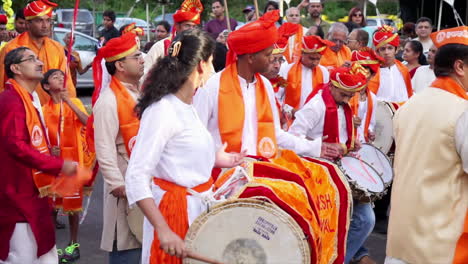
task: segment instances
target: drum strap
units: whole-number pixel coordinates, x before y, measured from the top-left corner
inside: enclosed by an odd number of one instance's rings
[[[157,178],[153,178],[153,182],[166,192],[163,196],[159,205],[159,209],[164,217],[171,230],[183,239],[188,231],[188,218],[187,199],[187,195],[191,195],[187,190],[187,188],[176,184],[172,182]],[[182,263],[182,260],[174,256],[165,253],[160,247],[160,245],[156,231],[155,230],[151,249],[150,264],[162,263],[169,264]],[[193,188],[191,190],[201,193],[209,190],[213,184],[212,178],[210,176],[210,180]]]

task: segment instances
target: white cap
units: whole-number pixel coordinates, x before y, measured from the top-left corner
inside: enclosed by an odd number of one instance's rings
[[[321,3],[321,0],[309,0],[309,3]]]

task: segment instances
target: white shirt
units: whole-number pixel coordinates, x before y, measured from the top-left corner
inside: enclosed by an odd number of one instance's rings
[[[424,65],[419,67],[418,67],[411,81],[412,82],[412,86],[415,93],[421,92],[424,88],[429,87],[430,87],[431,83],[436,79],[433,69],[430,68],[430,65]]]
[[[326,107],[322,97],[322,92],[320,91],[307,103],[306,103],[302,109],[295,113],[295,120],[289,130],[290,133],[301,136],[305,136],[312,139],[316,139],[321,141],[323,136],[324,126],[325,119]],[[339,142],[345,144],[348,139],[346,127],[346,120],[343,107],[340,105],[338,105],[338,110]]]
[[[358,116],[361,120],[361,125],[360,125],[357,130],[358,136],[359,141],[364,143],[365,141],[364,133],[365,123],[367,116],[368,103],[367,96],[365,101],[360,101],[359,103],[358,112]],[[370,93],[372,98],[373,106],[372,110],[373,109],[369,126],[369,130],[370,132],[374,132],[375,125],[376,121],[375,117],[376,115],[376,101],[377,99],[375,95],[371,91]]]
[[[205,87],[198,90],[194,98],[194,106],[197,110],[203,124],[208,128],[214,139],[216,146],[221,146],[221,138],[218,123],[218,98],[219,92],[221,71],[212,76],[205,85]],[[273,115],[274,120],[276,140],[279,147],[292,150],[300,155],[305,155],[313,157],[319,157],[321,150],[321,140],[311,141],[297,137],[282,130],[280,126],[279,118],[275,103],[275,97],[274,92],[270,83],[265,77],[261,77],[267,91],[268,96]],[[247,150],[247,154],[252,155],[257,155],[257,123],[256,100],[255,86],[257,79],[253,83],[249,83],[239,76],[239,80],[244,102],[244,125],[242,129],[242,150]]]
[[[418,41],[422,44],[423,48],[423,53],[426,55],[433,44],[433,43],[430,37],[428,37],[425,41],[421,41],[418,36],[418,38],[412,39]]]
[[[408,100],[408,97],[406,85],[402,75],[398,68],[396,64],[389,67],[380,68],[380,85],[378,91],[376,95],[379,100],[389,102],[403,102]]]
[[[169,37],[158,41],[153,45],[144,58],[144,75],[142,78],[144,80],[147,74],[154,65],[158,59],[164,56],[165,55],[165,51],[164,44],[165,40],[171,38]]]
[[[306,100],[312,91],[313,89],[313,84],[312,86],[313,78],[313,70],[301,64],[302,69],[301,92],[300,100],[299,109],[302,108]],[[289,72],[294,64],[294,63],[288,65],[280,70],[280,76],[287,80]],[[322,71],[324,84],[329,82],[329,72],[327,68],[323,66],[319,65],[318,66]]]

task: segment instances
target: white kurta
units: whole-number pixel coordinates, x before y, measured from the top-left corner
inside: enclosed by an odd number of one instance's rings
[[[306,100],[312,91],[313,85],[312,86],[313,78],[313,70],[301,64],[302,69],[301,92],[300,100],[299,109],[303,107],[305,103]],[[292,63],[281,69],[280,74],[283,78],[287,80],[288,76],[290,70],[294,64],[295,63]],[[324,83],[328,83],[329,81],[329,72],[327,68],[323,66],[319,65],[318,66],[322,71],[323,75],[323,79]]]
[[[215,161],[215,149],[212,137],[200,121],[194,107],[183,102],[172,94],[164,97],[159,101],[151,105],[145,110],[141,119],[140,126],[136,141],[127,170],[125,182],[128,201],[131,207],[138,201],[147,198],[153,198],[158,206],[165,192],[152,182],[153,177],[163,179],[188,188],[192,188],[208,181]],[[187,196],[188,220],[190,224],[206,209],[206,205],[197,196]],[[153,235],[153,228],[145,217],[143,235],[142,263],[148,263]]]
[[[359,103],[358,112],[358,116],[361,120],[361,124],[358,128],[357,130],[359,142],[365,143],[364,131],[366,118],[367,118],[368,101],[366,96],[366,101],[360,101]],[[373,109],[369,126],[369,130],[370,132],[374,132],[374,130],[376,122],[375,115],[376,117],[376,101],[377,99],[375,95],[371,91],[370,93],[372,98],[373,106],[372,110]]]
[[[412,86],[415,93],[421,92],[424,88],[430,87],[431,83],[436,79],[433,69],[431,69],[429,65],[425,65],[418,67],[411,81],[412,82]]]
[[[218,99],[220,83],[220,77],[222,72],[218,72],[209,79],[204,88],[198,90],[194,98],[194,106],[197,110],[202,122],[208,129],[212,135],[217,147],[222,146],[218,122]],[[275,103],[275,97],[273,89],[270,83],[265,77],[261,77],[267,91],[269,100],[273,115],[275,128],[276,139],[279,147],[292,150],[298,154],[314,157],[319,157],[321,150],[321,140],[311,141],[297,137],[282,130],[280,126],[279,118]],[[252,155],[257,155],[257,124],[256,95],[255,91],[256,79],[253,83],[249,83],[239,76],[239,81],[243,96],[244,106],[244,125],[242,129],[242,150],[247,150],[247,154]]]
[[[376,95],[379,100],[389,102],[403,102],[408,100],[408,97],[406,85],[403,76],[399,70],[396,64],[395,64],[390,67],[380,68],[380,85],[378,91]]]
[[[158,41],[153,45],[144,58],[144,74],[143,79],[147,74],[159,58],[163,57],[165,53],[164,46],[164,41],[171,37],[166,38]]]
[[[322,97],[322,93],[320,90],[319,93],[312,98],[308,103],[306,103],[302,109],[295,113],[295,120],[289,130],[290,133],[301,136],[305,136],[312,139],[316,139],[321,141],[323,136],[324,126],[325,119],[326,107]],[[340,105],[338,105],[338,115],[339,137],[339,142],[345,144],[348,139],[346,127],[346,121],[343,107]]]

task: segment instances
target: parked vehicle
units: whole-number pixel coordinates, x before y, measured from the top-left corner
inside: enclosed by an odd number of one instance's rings
[[[172,27],[174,25],[173,14],[175,13],[165,13],[167,14],[157,16],[154,20],[153,20],[155,24],[163,20],[167,21]]]
[[[94,18],[92,14],[89,10],[85,9],[79,9],[78,11],[76,24],[75,25],[75,31],[81,32],[90,36],[93,36],[93,26],[95,22]],[[55,10],[56,16],[55,26],[61,28],[66,28],[71,29],[73,20],[74,9],[59,9]]]
[[[91,63],[96,55],[98,40],[88,35],[79,32],[75,32],[75,41],[73,45],[72,49],[78,52],[80,56],[83,68],[90,63]],[[93,78],[92,68],[82,75],[77,74],[77,89],[92,88],[94,87]],[[65,45],[63,40],[66,33],[71,31],[63,28],[55,27],[53,36],[54,40],[60,42],[60,44]]]

